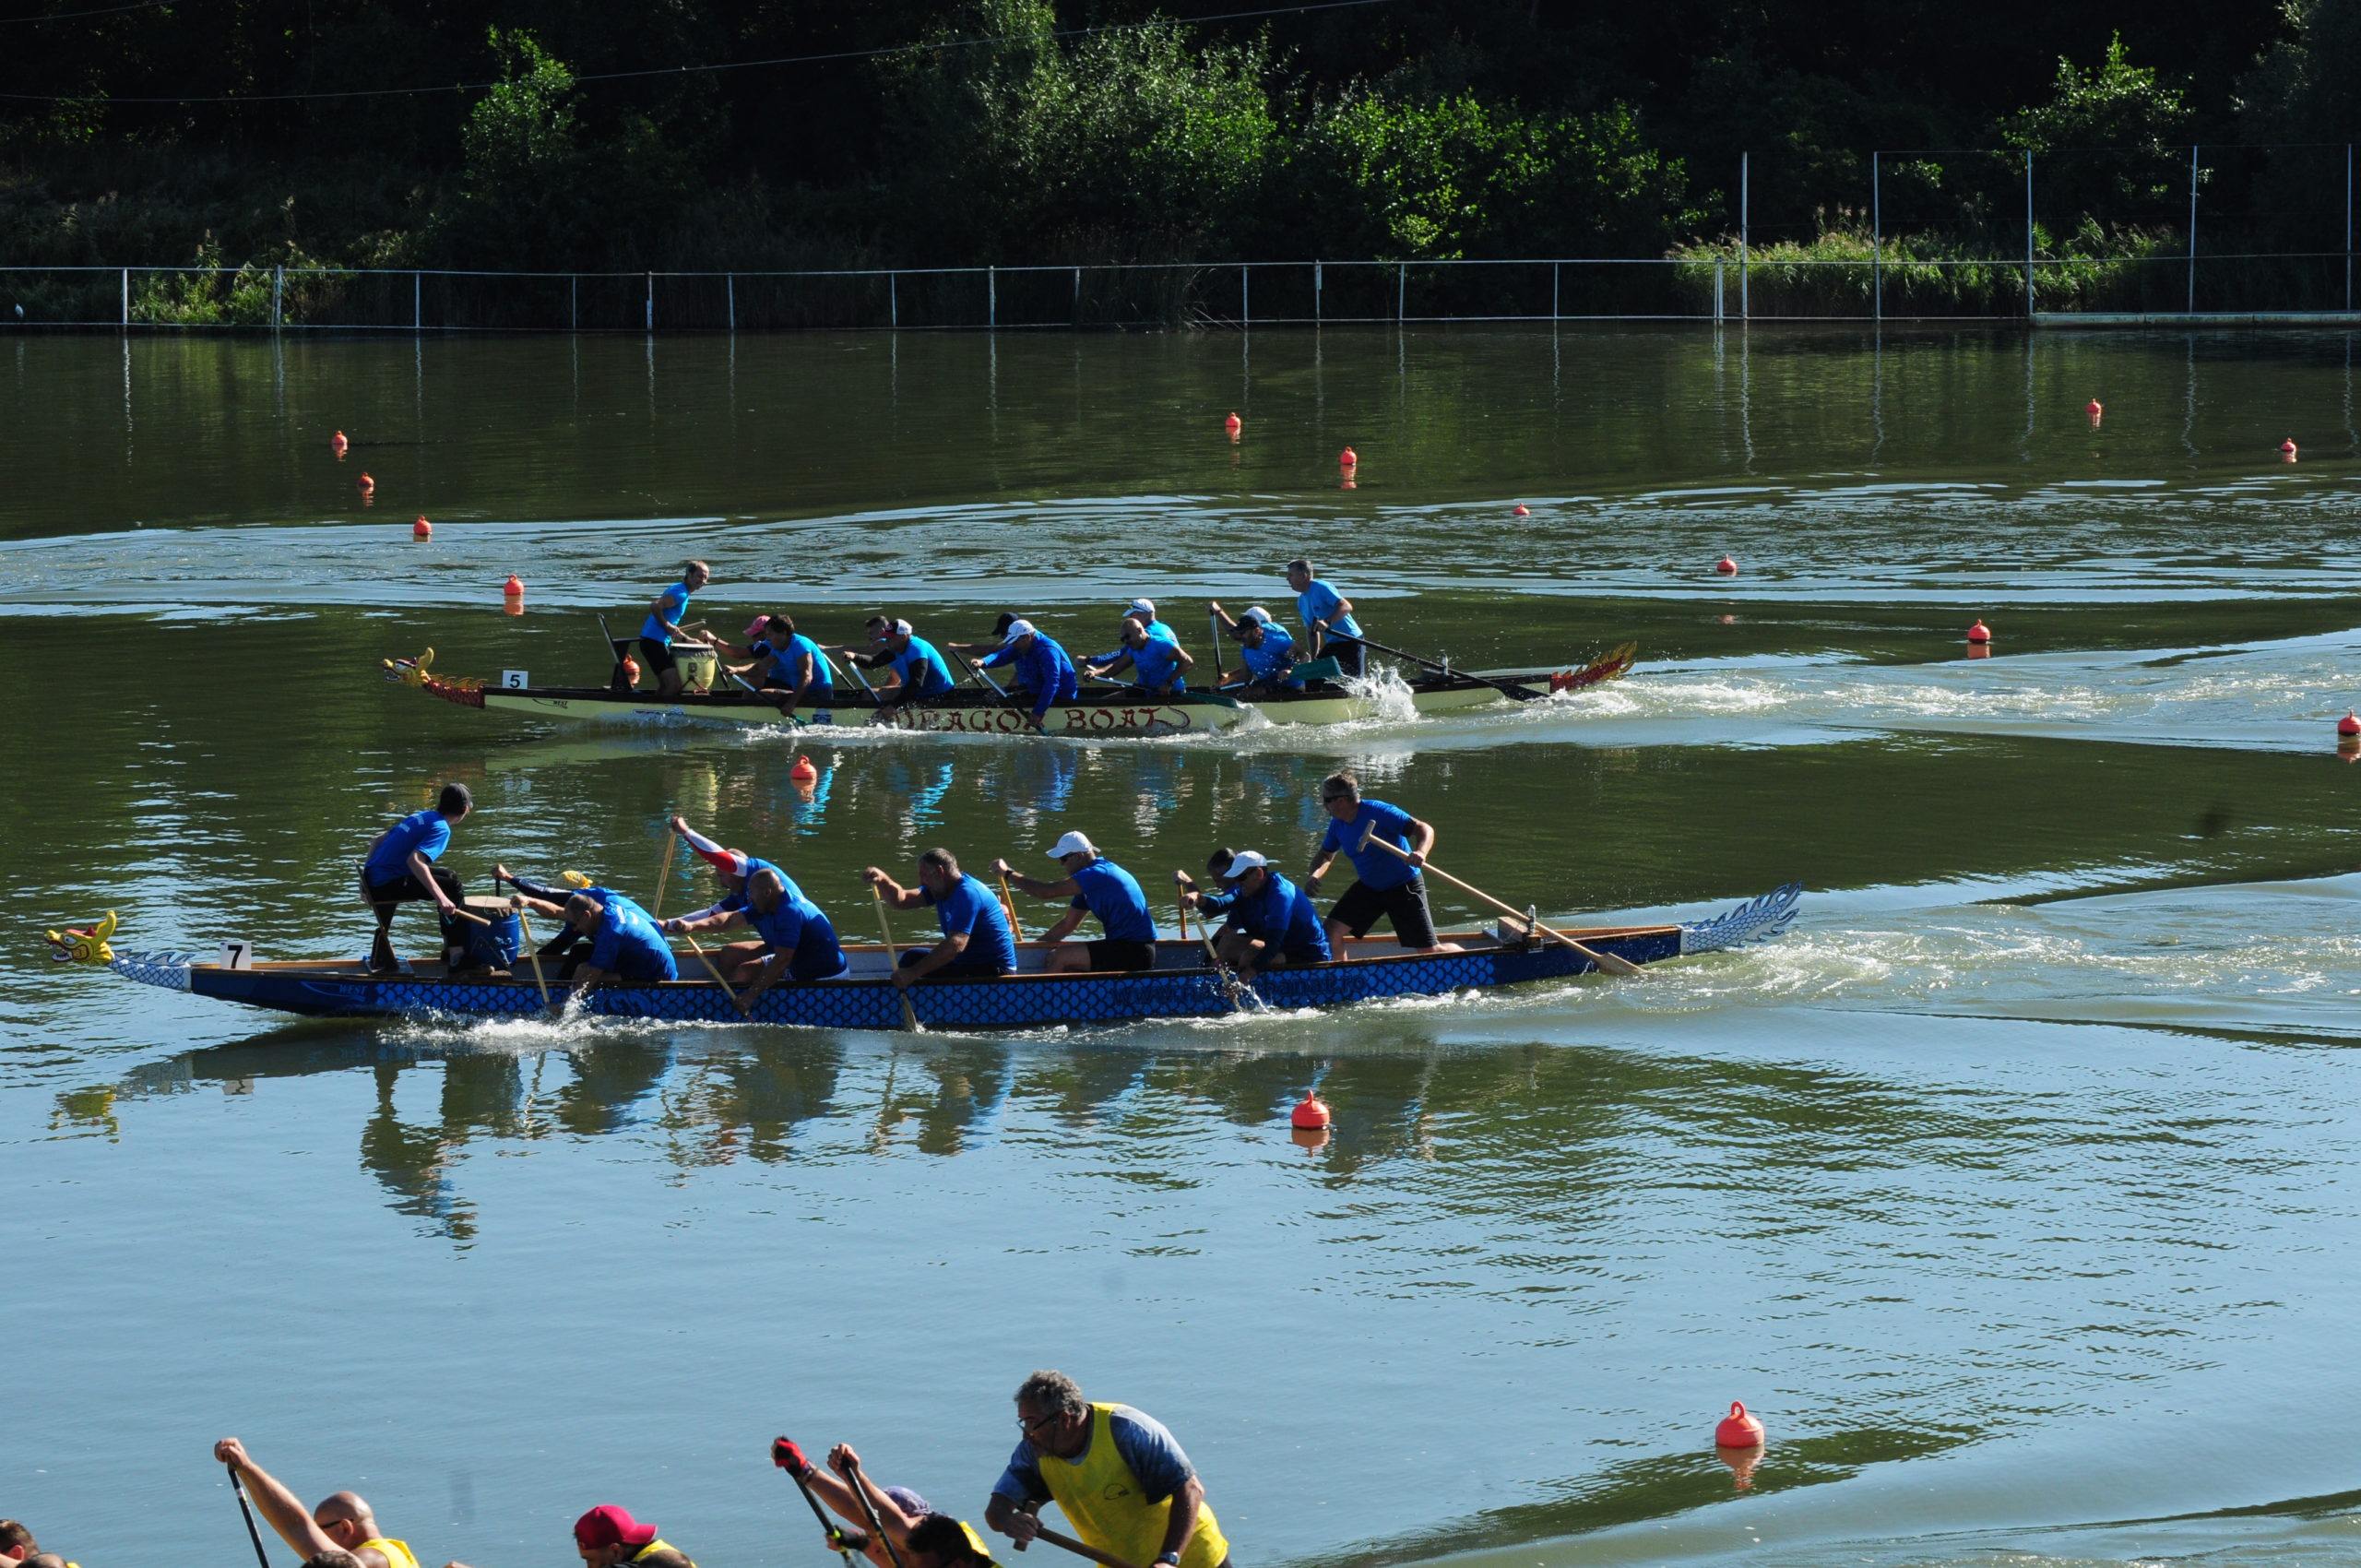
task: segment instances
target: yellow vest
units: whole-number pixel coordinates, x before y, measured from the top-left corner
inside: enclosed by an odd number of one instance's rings
[[[966,1520],[959,1520],[958,1524],[975,1554],[995,1568],[1001,1568],[992,1559],[991,1550],[981,1536]]]
[[[374,1549],[386,1557],[389,1568],[421,1568],[407,1543],[397,1539],[373,1538],[360,1543],[356,1550]]]
[[[1142,1484],[1117,1451],[1110,1426],[1111,1403],[1093,1403],[1090,1441],[1082,1460],[1073,1463],[1037,1450],[1037,1467],[1052,1497],[1074,1526],[1083,1541],[1142,1568],[1148,1568],[1162,1550],[1173,1499],[1150,1503],[1145,1500]],[[1182,1554],[1182,1568],[1222,1568],[1229,1550],[1210,1506],[1201,1506],[1192,1533]]]
[[[679,1552],[679,1549],[672,1547],[659,1538],[635,1551],[627,1562],[637,1562],[658,1551]],[[685,1561],[686,1553],[679,1553]]]

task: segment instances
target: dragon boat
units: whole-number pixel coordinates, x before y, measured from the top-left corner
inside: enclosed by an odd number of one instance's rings
[[[644,984],[613,983],[577,996],[520,960],[510,971],[449,976],[438,960],[409,960],[397,974],[372,974],[360,960],[257,962],[244,950],[224,953],[231,965],[181,953],[128,952],[112,956],[105,967],[132,980],[206,997],[299,1015],[353,1017],[437,1016],[501,1019],[545,1016],[554,1003],[587,1015],[682,1023],[740,1023],[884,1030],[905,1028],[904,994],[919,1027],[957,1032],[1221,1016],[1240,1011],[1326,1007],[1406,996],[1427,996],[1561,979],[1594,969],[1592,959],[1517,921],[1504,921],[1490,932],[1444,933],[1449,949],[1414,953],[1379,937],[1347,942],[1346,956],[1323,964],[1275,969],[1241,985],[1212,968],[1199,941],[1159,940],[1153,969],[1123,973],[1044,973],[1049,943],[1020,943],[1018,973],[999,979],[925,980],[901,993],[887,978],[897,951],[876,944],[847,944],[849,976],[830,981],[775,984],[742,1016],[731,996],[688,956],[682,969],[700,978]],[[1796,916],[1800,887],[1792,884],[1704,921],[1557,930],[1597,952],[1645,965],[1764,941],[1782,933]]]
[[[416,659],[382,659],[386,678],[461,707],[553,719],[661,723],[697,722],[802,728],[862,727],[888,721],[901,728],[931,732],[1015,734],[1027,731],[1027,708],[997,689],[964,686],[896,707],[872,691],[837,687],[830,706],[785,718],[776,699],[744,689],[698,689],[697,680],[667,699],[620,679],[604,687],[534,686],[524,671],[505,671],[499,681],[436,675],[431,647]],[[1134,686],[1087,684],[1072,702],[1054,705],[1044,717],[1044,731],[1060,737],[1157,736],[1233,730],[1257,713],[1278,723],[1327,724],[1375,718],[1386,699],[1369,683],[1336,678],[1334,659],[1311,666],[1303,690],[1260,693],[1249,700],[1216,690],[1153,695]],[[1635,662],[1636,645],[1625,644],[1584,664],[1548,671],[1421,672],[1406,681],[1410,707],[1421,716],[1454,712],[1510,699],[1501,687],[1514,686],[1538,696],[1582,691],[1622,676]]]

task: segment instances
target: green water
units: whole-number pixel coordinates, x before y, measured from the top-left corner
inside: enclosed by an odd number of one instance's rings
[[[1369,1566],[1470,1551],[1521,1563],[2343,1562],[2361,1526],[2361,1477],[2342,1442],[2355,1308],[2361,774],[2333,750],[2361,633],[2350,341],[2342,336],[1478,332],[388,341],[17,337],[0,359],[0,732],[18,771],[0,804],[0,1140],[16,1148],[0,1218],[11,1408],[0,1507],[88,1566],[247,1551],[208,1443],[232,1431],[308,1499],[350,1485],[430,1563],[565,1561],[573,1515],[620,1502],[712,1564],[825,1562],[765,1443],[853,1440],[880,1476],[976,1519],[1010,1443],[1009,1392],[1051,1364],[1171,1425],[1246,1562]],[[288,1022],[46,961],[40,932],[119,910],[118,947],[357,956],[350,857],[452,778],[479,796],[447,861],[481,892],[494,861],[654,892],[669,811],[785,863],[854,935],[872,919],[856,872],[935,845],[1026,864],[1076,826],[1158,892],[1217,842],[1308,858],[1319,777],[1341,764],[1441,829],[1440,865],[1560,915],[1694,918],[1796,879],[1807,910],[1781,944],[1609,980],[1307,1015],[979,1038],[592,1025]],[[1306,552],[1358,602],[1372,636],[1472,664],[1554,664],[1636,639],[1643,664],[1612,688],[1540,706],[1141,744],[545,725],[459,709],[381,680],[378,659],[435,647],[437,671],[598,680],[599,612],[621,632],[690,552],[714,563],[713,624],[781,608],[830,641],[879,608],[965,641],[1009,608],[1095,651],[1133,594],[1151,594],[1202,659],[1205,599],[1293,612],[1276,565]],[[1731,1398],[1763,1416],[1773,1443],[1744,1492],[1709,1447]],[[1291,1141],[1285,1110],[1315,1083],[1338,1117],[1324,1146]],[[1999,656],[1964,657],[1979,615]]]

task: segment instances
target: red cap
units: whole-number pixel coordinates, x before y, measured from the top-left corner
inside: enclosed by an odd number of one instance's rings
[[[616,1505],[603,1505],[590,1510],[575,1522],[574,1532],[578,1546],[587,1550],[619,1544],[638,1547],[647,1545],[658,1537],[656,1526],[638,1524],[627,1510]]]

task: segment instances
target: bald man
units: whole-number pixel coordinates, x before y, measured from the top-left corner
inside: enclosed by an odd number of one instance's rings
[[[252,1461],[239,1439],[228,1436],[215,1444],[214,1458],[234,1469],[269,1526],[304,1560],[333,1552],[350,1553],[362,1568],[420,1568],[406,1542],[383,1537],[367,1503],[350,1491],[334,1493],[307,1513],[291,1491]]]

